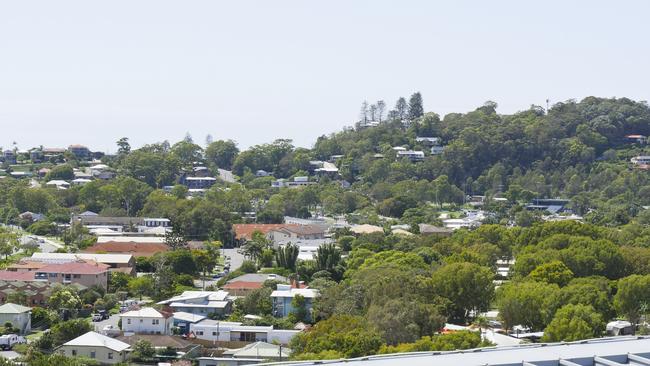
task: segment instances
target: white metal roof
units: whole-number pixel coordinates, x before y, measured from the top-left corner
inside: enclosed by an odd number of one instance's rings
[[[31,311],[31,308],[16,304],[11,303],[7,303],[0,306],[0,314],[18,314],[27,312]]]
[[[318,291],[314,289],[300,289],[292,288],[289,290],[276,290],[272,292],[271,297],[295,297],[296,295],[300,295],[306,298],[314,298],[319,295]]]
[[[274,363],[285,365],[311,365],[346,366],[389,366],[405,364],[412,366],[549,366],[567,365],[588,366],[615,365],[643,365],[648,363],[634,361],[636,357],[650,358],[650,337],[609,337],[568,343],[530,344],[508,347],[496,347],[470,350],[443,352],[418,352],[372,356],[343,360]]]
[[[62,345],[65,346],[75,346],[98,347],[103,347],[108,348],[115,351],[120,352],[130,347],[130,345],[126,343],[120,341],[103,335],[95,332],[91,331],[68,342]]]
[[[206,317],[205,316],[191,313],[183,312],[174,312],[173,315],[173,319],[193,323],[206,319]]]
[[[130,311],[120,314],[120,317],[133,317],[154,318],[164,318],[164,317],[161,313],[154,309],[150,307],[147,307],[137,310]]]
[[[30,259],[36,261],[41,261],[46,262],[50,261],[54,262],[59,261],[71,261],[80,259],[85,260],[92,260],[101,263],[120,263],[125,264],[130,262],[133,256],[129,254],[106,254],[84,253],[34,253]]]

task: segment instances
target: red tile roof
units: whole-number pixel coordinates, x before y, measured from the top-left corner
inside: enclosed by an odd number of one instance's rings
[[[83,251],[85,253],[98,253],[121,254],[130,254],[136,257],[149,257],[160,252],[165,252],[169,250],[169,247],[163,243],[149,243],[129,242],[125,242],[109,241],[111,242],[97,243]]]
[[[0,280],[5,281],[31,281],[35,280],[35,273],[30,271],[26,271],[20,272],[14,271],[0,270]]]
[[[271,231],[288,227],[294,227],[300,225],[290,224],[234,224],[233,227],[235,234],[236,239],[244,239],[248,240],[252,238],[252,234],[256,231],[258,231],[265,235]]]
[[[76,261],[74,262],[63,263],[57,264],[50,264],[38,270],[37,272],[55,273],[70,274],[100,274],[108,271],[111,266],[104,264],[91,261]]]
[[[234,282],[228,283],[222,287],[225,290],[229,290],[248,289],[253,290],[262,288],[263,284],[264,283],[256,282],[241,281],[238,281]]]

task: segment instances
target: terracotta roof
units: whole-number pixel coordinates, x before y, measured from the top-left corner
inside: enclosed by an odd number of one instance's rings
[[[0,273],[0,280],[5,281],[35,281],[34,275],[35,276],[34,272],[26,271],[22,272],[10,271],[2,270]]]
[[[110,242],[98,243],[82,251],[86,253],[117,253],[130,254],[136,257],[149,257],[157,253],[168,251],[169,247],[163,243],[152,243],[130,242],[126,242],[108,241]]]
[[[268,233],[273,230],[281,229],[283,228],[299,226],[300,225],[288,224],[234,224],[233,227],[235,234],[236,239],[251,239],[254,232],[258,231],[266,235]]]
[[[222,289],[227,290],[248,289],[255,290],[253,289],[258,289],[262,288],[263,284],[264,283],[258,282],[237,281],[235,282],[228,283],[222,287],[224,288]]]
[[[102,273],[107,272],[110,267],[109,265],[99,263],[90,261],[76,261],[72,262],[57,264],[50,264],[38,270],[38,272],[56,273],[71,274],[98,274]]]

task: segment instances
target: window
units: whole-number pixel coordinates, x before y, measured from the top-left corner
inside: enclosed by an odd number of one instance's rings
[[[217,336],[217,332],[215,331],[213,331],[212,334],[213,336]]]
[[[73,349],[71,352],[72,356],[76,356],[77,355],[77,351]]]
[[[140,323],[143,323],[143,319],[140,319]]]
[[[199,335],[203,335],[204,334],[203,331],[197,331],[196,334]]]
[[[55,278],[57,277],[57,273],[49,273],[49,277]]]
[[[95,359],[96,357],[96,351],[91,351],[90,354],[90,358]]]
[[[131,324],[131,318],[127,318],[127,324]]]
[[[113,359],[113,353],[111,352],[109,352],[107,356],[108,359]]]
[[[152,324],[154,325],[158,325],[159,323],[159,319],[152,319]]]

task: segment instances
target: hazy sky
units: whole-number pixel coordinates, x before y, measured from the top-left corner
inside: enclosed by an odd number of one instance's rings
[[[115,140],[128,135],[134,146],[163,140],[178,141],[188,132],[202,145],[208,132],[216,139],[231,138],[244,147],[278,138],[292,138],[298,146],[311,146],[317,136],[339,130],[357,120],[360,102],[384,99],[392,108],[397,98],[421,90],[426,110],[443,114],[473,110],[487,100],[495,100],[503,114],[546,103],[588,96],[626,96],[639,100],[650,100],[650,29],[648,1],[379,1],[330,0],[324,1],[176,1],[0,0],[0,146],[8,147],[14,139],[22,149],[40,145],[55,147],[81,142],[96,150],[115,151]]]

